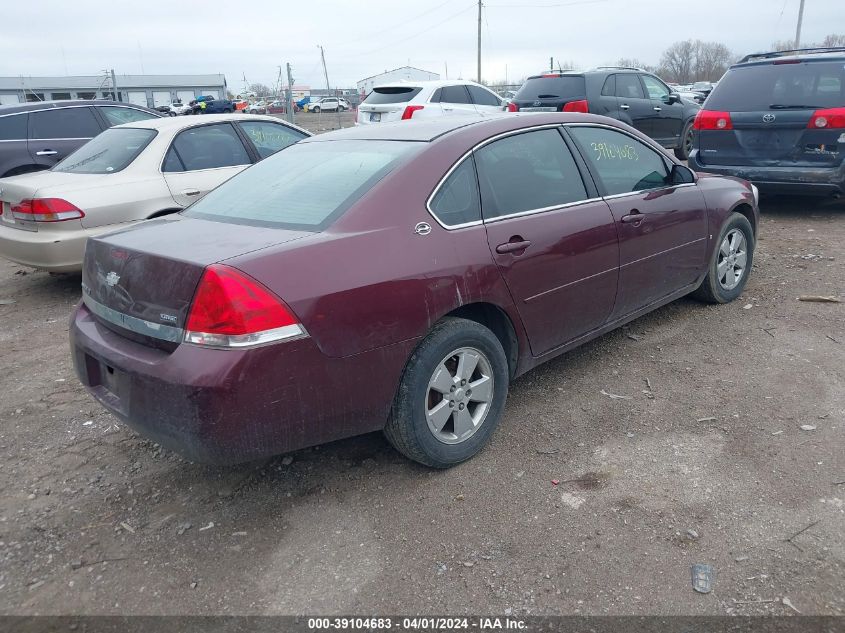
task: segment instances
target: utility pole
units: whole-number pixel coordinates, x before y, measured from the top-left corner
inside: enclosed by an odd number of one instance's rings
[[[326,89],[329,94],[328,96],[331,96],[331,91],[328,77],[326,64],[324,51],[323,47],[318,45],[320,49],[321,53],[321,59],[323,67],[326,84]],[[338,104],[336,112],[337,114],[337,119],[338,129],[342,128],[341,119],[341,115],[340,108],[338,91],[336,89],[335,96]],[[322,107],[320,110],[320,114],[322,114]]]
[[[550,71],[553,71],[554,69],[554,61],[553,57],[550,57]]]
[[[116,81],[116,77],[114,69],[111,69],[110,74],[112,86],[113,99],[116,101],[123,101],[119,97],[117,90]]]
[[[291,65],[288,63],[286,64],[287,72],[286,109],[286,120],[293,123],[294,119],[294,112],[292,88],[294,81],[293,81]]]
[[[800,41],[805,1],[806,0],[800,0],[798,20],[797,24],[795,40],[795,49],[798,49],[800,46]]]
[[[478,0],[478,22],[477,45],[477,81],[480,85],[481,81],[481,40],[482,18],[482,0]]]

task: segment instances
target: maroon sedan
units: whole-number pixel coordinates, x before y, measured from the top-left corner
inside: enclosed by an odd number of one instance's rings
[[[93,396],[131,427],[194,460],[232,464],[380,429],[402,454],[433,467],[448,467],[471,457],[486,443],[502,416],[509,381],[541,363],[686,294],[722,304],[739,296],[751,271],[758,215],[756,190],[743,180],[692,173],[648,138],[615,120],[584,114],[543,113],[480,119],[447,118],[355,128],[305,139],[237,175],[183,212],[88,241],[83,274],[83,299],[71,319],[71,344],[77,374]]]

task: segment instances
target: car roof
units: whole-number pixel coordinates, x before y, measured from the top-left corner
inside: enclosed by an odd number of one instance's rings
[[[75,100],[54,100],[42,101],[14,104],[0,105],[0,116],[9,114],[67,107],[98,106],[120,106],[133,108],[150,112],[157,113],[149,108],[130,103],[107,100],[97,100],[77,99]]]
[[[817,48],[803,49],[791,51],[777,51],[751,54],[747,55],[734,65],[734,67],[777,63],[781,64],[793,62],[832,61],[845,60],[845,47],[835,47],[833,48]]]
[[[482,117],[468,116],[441,117],[410,122],[402,121],[371,125],[357,126],[313,136],[300,142],[304,143],[323,142],[342,140],[370,140],[431,142],[445,135],[462,130],[489,128],[491,135],[533,126],[584,122],[617,125],[618,121],[599,116],[580,113],[518,113],[497,113]]]
[[[388,82],[375,85],[373,89],[387,87],[405,87],[436,88],[455,85],[474,85],[488,88],[470,80],[456,79],[454,80],[426,80],[420,81],[404,80],[400,80],[392,82]]]
[[[161,131],[170,131],[179,130],[210,123],[225,122],[268,121],[285,125],[303,132],[311,136],[311,132],[276,117],[264,115],[240,114],[236,116],[224,112],[224,114],[206,114],[188,117],[163,117],[125,123],[113,127],[118,128],[154,129]]]

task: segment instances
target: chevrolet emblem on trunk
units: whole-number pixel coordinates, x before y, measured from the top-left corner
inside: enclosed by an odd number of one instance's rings
[[[105,280],[106,284],[111,287],[115,286],[119,282],[120,278],[118,274],[112,271],[106,275]]]

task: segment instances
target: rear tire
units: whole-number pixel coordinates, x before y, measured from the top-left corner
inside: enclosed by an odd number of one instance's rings
[[[684,161],[688,160],[692,147],[694,138],[693,121],[689,121],[685,125],[681,134],[679,147],[674,150],[674,153],[677,158]]]
[[[470,458],[481,450],[499,423],[507,396],[509,375],[507,358],[501,343],[491,330],[473,321],[449,317],[439,322],[412,354],[405,368],[384,432],[389,442],[401,453],[410,459],[434,468],[448,468]]]
[[[752,269],[755,242],[753,230],[747,218],[740,213],[734,212],[727,220],[721,230],[709,264],[707,275],[700,286],[690,295],[698,300],[709,303],[722,304],[733,301],[742,293]]]

